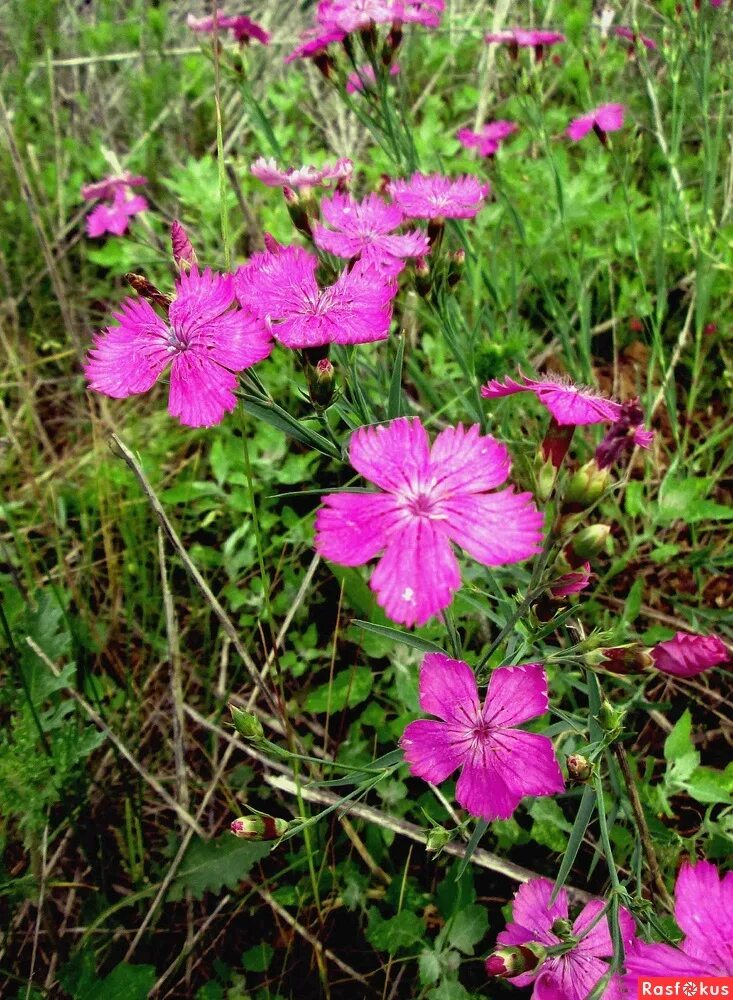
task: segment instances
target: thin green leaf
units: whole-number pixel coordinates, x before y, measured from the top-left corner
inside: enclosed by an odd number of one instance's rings
[[[579,808],[568,841],[567,847],[561,863],[551,897],[551,902],[553,902],[564,885],[573,865],[594,812],[596,803],[595,791],[591,786],[585,786]]]
[[[363,620],[355,619],[352,624],[382,637],[391,639],[423,652],[445,653],[444,649],[436,643],[390,627],[367,622]]]

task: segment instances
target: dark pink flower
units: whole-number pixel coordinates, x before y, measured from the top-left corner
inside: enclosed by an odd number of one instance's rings
[[[384,492],[363,494],[339,493],[326,496],[316,521],[316,548],[323,557],[341,565],[358,566],[382,555],[369,581],[380,605],[393,620],[409,626],[424,623],[448,606],[461,582],[452,542],[484,565],[494,566],[522,561],[541,550],[543,515],[537,510],[529,493],[515,493],[513,488],[489,493],[506,481],[511,467],[507,449],[491,436],[482,436],[478,426],[445,428],[431,446],[421,420],[401,418],[382,426],[361,428],[352,435],[349,454],[352,467]]]
[[[148,204],[144,197],[137,195],[127,196],[125,187],[118,187],[111,202],[102,202],[95,206],[86,218],[86,232],[89,237],[95,238],[107,233],[119,236],[125,233],[128,228],[130,219],[136,215],[147,210]]]
[[[718,8],[722,6],[723,2],[723,0],[710,0],[710,5],[714,8]]]
[[[93,200],[107,198],[113,198],[121,188],[126,193],[129,188],[146,184],[148,178],[138,175],[134,175],[126,171],[119,175],[110,175],[101,181],[89,183],[81,187],[81,195],[84,200]]]
[[[310,165],[281,169],[273,158],[260,157],[251,164],[250,170],[253,176],[268,186],[276,186],[300,189],[308,189],[325,184],[330,181],[344,182],[349,180],[353,171],[353,162],[347,158],[340,158],[336,163],[319,168]]]
[[[264,324],[251,313],[234,307],[233,276],[213,273],[208,269],[201,273],[194,266],[189,274],[181,273],[176,284],[177,294],[169,309],[167,322],[145,300],[128,298],[114,317],[118,324],[97,335],[85,366],[85,372],[90,388],[114,398],[123,398],[148,391],[170,364],[169,413],[188,426],[200,427],[216,425],[235,405],[236,373],[267,357],[272,349],[271,337]]]
[[[415,172],[408,180],[400,179],[391,181],[388,186],[388,192],[407,219],[473,218],[481,208],[484,200],[489,194],[490,188],[488,184],[482,184],[476,177],[469,175],[453,178],[438,174],[427,175]]]
[[[316,60],[326,57],[329,46],[339,43],[346,37],[346,32],[333,27],[319,27],[304,32],[298,45],[293,51],[286,56],[284,60],[286,64],[301,59],[312,59]]]
[[[189,13],[187,20],[187,26],[193,31],[199,33],[212,33],[216,30],[222,31],[230,31],[235,40],[241,42],[247,42],[253,38],[265,45],[269,44],[270,36],[262,27],[244,15],[225,15],[221,11],[217,11],[212,15],[198,18]]]
[[[659,643],[650,651],[655,667],[662,672],[679,677],[692,677],[712,667],[730,660],[731,656],[724,642],[716,635],[705,636],[683,632],[677,632],[673,639]]]
[[[599,137],[604,137],[607,133],[616,131],[622,128],[624,121],[624,105],[616,103],[602,105],[585,115],[572,120],[566,130],[566,136],[573,141],[578,141],[592,130],[599,134]]]
[[[633,451],[634,447],[639,447],[646,450],[650,448],[655,432],[645,430],[643,426],[644,414],[636,397],[625,402],[621,406],[621,411],[618,418],[608,430],[595,452],[595,460],[598,468],[603,469],[609,468],[623,457],[627,453]]]
[[[495,155],[502,141],[517,130],[518,126],[513,122],[505,120],[498,120],[484,125],[480,131],[476,132],[469,129],[461,129],[456,133],[456,137],[463,146],[468,149],[476,149],[481,158]]]
[[[318,257],[302,248],[289,246],[276,253],[267,251],[254,255],[248,264],[238,270],[235,276],[236,292],[241,304],[266,320],[278,340],[288,348],[303,349],[332,343],[347,344],[367,343],[384,339],[389,335],[392,300],[396,292],[396,285],[370,267],[367,262],[358,261],[350,271],[344,271],[333,285],[320,289],[316,279]]]
[[[648,50],[653,51],[657,49],[657,45],[654,40],[642,34],[635,32],[632,28],[624,26],[615,26],[610,29],[611,34],[625,39],[635,44],[638,40]]]
[[[376,84],[376,78],[374,68],[369,64],[365,64],[356,71],[349,74],[345,88],[347,93],[352,94],[358,92],[362,92],[365,88],[372,89]],[[400,67],[398,63],[393,63],[389,69],[389,75],[394,76],[398,75],[400,71]]]
[[[592,389],[576,385],[561,376],[548,374],[537,380],[528,378],[520,374],[521,383],[507,376],[502,383],[493,379],[481,388],[481,395],[485,398],[497,398],[531,390],[546,408],[558,424],[576,426],[608,422],[612,423],[619,419],[622,412],[622,405],[600,396]]]
[[[518,28],[486,33],[483,40],[488,44],[506,44],[521,47],[549,46],[565,41],[565,36],[559,32],[543,30],[531,30]]]
[[[652,976],[733,976],[733,871],[722,877],[714,865],[706,861],[694,863],[686,862],[681,866],[675,889],[675,920],[685,936],[678,946],[637,940],[626,956],[627,974],[624,981],[630,996],[636,996],[638,978]]]
[[[549,738],[520,730],[519,725],[545,713],[548,706],[547,679],[542,665],[538,663],[496,669],[492,672],[484,703],[480,703],[475,675],[468,664],[439,653],[429,653],[423,658],[419,682],[419,703],[423,711],[437,717],[438,721],[422,719],[411,723],[406,727],[400,743],[412,774],[434,784],[443,783],[457,768],[461,768],[455,792],[457,802],[471,814],[488,821],[509,818],[526,795],[545,796],[564,791],[564,781]]]
[[[443,0],[320,0],[317,18],[320,25],[337,29],[349,34],[366,29],[373,25],[384,24],[418,23],[427,28],[438,28],[445,4]]]
[[[569,918],[568,896],[564,888],[560,890],[554,902],[550,902],[554,884],[546,878],[536,878],[522,885],[514,896],[512,921],[497,937],[498,944],[505,946],[516,946],[536,942],[548,948],[559,945],[571,936],[580,940],[562,955],[548,956],[533,970],[511,978],[509,982],[518,987],[533,987],[532,1000],[585,1000],[606,973],[614,951],[607,916],[597,919],[604,906],[603,900],[595,899],[586,904],[572,925],[569,935],[563,938],[561,920],[564,924]],[[627,909],[619,908],[619,920],[624,948],[628,949],[635,939],[635,922]],[[603,1000],[620,1000],[624,995],[621,976],[613,975],[603,994]]]
[[[321,202],[321,213],[324,220],[333,228],[329,229],[317,222],[313,224],[313,237],[317,246],[337,256],[347,258],[360,257],[380,268],[386,266],[388,272],[399,272],[403,258],[425,256],[430,249],[426,234],[418,229],[401,234],[395,232],[405,219],[398,205],[388,203],[375,194],[370,194],[360,202],[345,194],[337,193]]]
[[[557,598],[581,592],[588,586],[592,575],[590,563],[586,562],[576,570],[565,574],[556,579],[550,588],[550,592],[552,596]]]

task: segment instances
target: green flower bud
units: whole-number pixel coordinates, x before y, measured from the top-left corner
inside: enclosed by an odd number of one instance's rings
[[[572,926],[570,920],[563,918],[558,918],[552,923],[551,931],[562,939],[566,939],[570,937],[572,933]]]
[[[563,513],[572,513],[582,510],[590,506],[600,498],[607,488],[611,478],[609,469],[600,469],[592,459],[573,474],[568,484],[563,501]]]
[[[548,500],[553,491],[557,475],[557,470],[551,458],[545,458],[542,452],[539,452],[535,460],[536,491],[539,501],[544,502]]]
[[[334,397],[335,369],[329,358],[321,358],[314,367],[308,366],[305,371],[308,384],[310,397],[315,406],[322,409],[328,407]]]
[[[564,551],[571,566],[575,568],[595,556],[602,551],[611,532],[610,526],[605,524],[595,524],[583,529],[572,538],[568,548]]]
[[[262,815],[248,815],[234,820],[230,825],[231,833],[241,839],[252,841],[268,841],[280,839],[290,828],[290,823],[286,819]]]
[[[428,831],[426,839],[426,851],[437,856],[443,849],[453,838],[452,833],[438,824]]]
[[[598,721],[604,731],[611,736],[615,736],[620,733],[625,715],[625,709],[615,709],[608,700],[605,698],[601,705],[598,716]]]
[[[238,733],[246,740],[254,742],[260,741],[264,739],[264,731],[261,723],[255,715],[238,708],[233,705],[229,705],[233,723]]]
[[[593,775],[593,764],[584,756],[580,754],[569,754],[566,759],[567,769],[569,778],[575,782],[582,783],[589,781]]]
[[[534,942],[530,942],[526,944],[496,949],[485,961],[486,972],[489,977],[496,978],[509,978],[535,969],[545,959],[547,952],[544,947]]]

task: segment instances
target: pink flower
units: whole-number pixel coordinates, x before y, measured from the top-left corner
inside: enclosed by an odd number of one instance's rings
[[[328,47],[343,41],[346,36],[346,32],[333,27],[321,28],[310,29],[302,34],[301,40],[297,47],[285,57],[284,62],[288,64],[296,60],[310,58],[317,62],[321,59],[326,59]]]
[[[607,133],[616,131],[622,128],[624,121],[624,105],[616,103],[602,105],[585,115],[572,120],[566,130],[566,136],[573,141],[578,141],[593,130],[603,139]]]
[[[298,168],[292,167],[285,170],[281,169],[273,158],[260,157],[251,164],[250,170],[253,176],[268,186],[277,186],[304,189],[308,189],[322,185],[329,181],[345,182],[349,180],[353,171],[353,162],[347,158],[340,158],[336,163],[319,168],[307,164]]]
[[[565,41],[565,36],[558,32],[541,30],[509,29],[497,32],[491,32],[485,35],[484,40],[487,44],[504,44],[508,46],[512,58],[516,58],[519,48],[529,47],[534,49],[536,61],[542,60],[546,47]]]
[[[722,6],[723,2],[723,0],[710,0],[710,5],[714,8],[718,8]]]
[[[557,598],[581,592],[588,586],[592,575],[590,563],[586,562],[577,570],[567,573],[557,578],[550,588],[550,592],[552,596]]]
[[[369,64],[365,64],[356,71],[349,74],[345,88],[347,93],[352,94],[358,92],[363,92],[365,86],[370,89],[376,85],[376,78],[374,68]],[[400,67],[398,63],[393,63],[389,69],[389,75],[394,76],[398,75],[400,71]]]
[[[497,151],[501,142],[511,134],[517,131],[518,126],[512,122],[504,119],[485,124],[478,133],[468,129],[461,129],[455,134],[458,140],[466,149],[476,149],[479,155],[483,157],[493,156]]]
[[[323,219],[334,229],[328,229],[318,222],[313,225],[314,241],[318,247],[340,257],[348,258],[359,257],[379,268],[385,265],[388,273],[394,273],[402,268],[401,260],[408,257],[419,257],[428,254],[430,249],[427,237],[421,230],[413,230],[404,234],[393,233],[403,222],[403,213],[397,205],[388,203],[375,194],[370,194],[360,202],[348,195],[337,193],[321,202],[321,212]]]
[[[400,418],[382,426],[361,428],[353,434],[350,444],[350,464],[364,477],[384,492],[328,494],[316,520],[316,548],[324,558],[345,566],[359,566],[382,554],[369,582],[380,605],[393,620],[409,626],[422,625],[449,605],[460,584],[460,573],[451,543],[461,547],[480,564],[493,566],[522,561],[541,550],[543,514],[538,512],[529,493],[515,493],[513,488],[489,493],[507,479],[511,462],[506,448],[490,436],[482,436],[478,424],[466,429],[459,425],[441,431],[430,448],[427,434],[419,418]]]
[[[621,411],[618,418],[608,430],[595,452],[595,461],[600,469],[608,468],[621,459],[625,453],[633,451],[634,447],[639,447],[645,450],[649,449],[653,440],[654,432],[645,430],[643,426],[644,414],[639,404],[638,397],[621,404]]]
[[[391,319],[391,303],[396,291],[396,285],[378,274],[365,262],[359,262],[349,271],[344,271],[334,284],[323,289],[319,288],[316,278],[318,257],[302,248],[289,246],[276,253],[268,251],[254,255],[246,266],[240,268],[235,276],[236,293],[241,304],[266,321],[279,341],[287,347],[301,349],[333,343],[346,344],[367,343],[388,337]]]
[[[321,25],[338,29],[350,34],[380,24],[418,23],[427,28],[435,28],[439,26],[442,13],[445,5],[444,0],[321,0],[318,10],[318,21]]]
[[[86,218],[86,232],[89,237],[95,238],[107,233],[119,236],[125,233],[129,226],[130,219],[140,213],[147,210],[148,204],[144,197],[132,195],[128,198],[125,187],[118,187],[115,192],[111,203],[102,202],[93,209]]]
[[[656,669],[671,675],[685,678],[695,676],[712,667],[730,660],[731,656],[724,642],[716,635],[705,636],[683,632],[677,632],[673,639],[658,643],[650,652]]]
[[[498,935],[497,942],[503,946],[518,946],[536,942],[548,948],[559,945],[572,936],[580,939],[571,949],[560,955],[546,957],[534,970],[512,977],[509,981],[517,987],[534,986],[532,1000],[585,1000],[602,977],[607,973],[613,949],[607,916],[595,921],[604,906],[603,900],[595,899],[588,902],[575,920],[569,933],[563,937],[563,928],[556,922],[569,920],[568,894],[561,888],[554,902],[550,902],[554,884],[546,878],[536,878],[522,885],[515,895],[513,905],[513,921]],[[627,950],[636,938],[633,917],[625,908],[619,908],[619,920],[624,946]],[[624,996],[621,977],[614,975],[603,993],[603,1000],[620,1000]]]
[[[473,218],[480,209],[490,190],[489,184],[481,184],[477,178],[471,175],[451,178],[438,174],[427,175],[415,172],[410,179],[392,180],[388,186],[388,192],[407,219]]]
[[[93,200],[107,198],[113,198],[120,189],[125,191],[129,188],[146,184],[148,178],[138,175],[134,175],[126,171],[119,175],[111,175],[100,181],[87,184],[81,187],[81,195],[84,200]]]
[[[558,424],[576,426],[617,421],[623,411],[620,404],[600,396],[591,389],[575,385],[560,376],[548,374],[539,380],[530,379],[520,374],[522,384],[507,376],[502,383],[493,379],[481,388],[481,395],[485,398],[497,398],[531,390],[546,408]]]
[[[625,39],[635,44],[638,40],[648,50],[653,51],[657,49],[657,45],[654,40],[642,34],[637,33],[629,27],[623,26],[615,26],[610,29],[612,34]]]
[[[221,31],[230,31],[236,41],[247,43],[252,37],[266,46],[269,42],[270,36],[263,28],[244,15],[225,15],[220,11],[216,11],[215,14],[198,18],[189,13],[187,20],[187,26],[193,31],[199,33],[212,33],[217,29]]]
[[[407,725],[400,742],[412,774],[434,784],[443,783],[457,768],[461,769],[455,792],[457,802],[471,814],[488,821],[509,818],[526,795],[545,796],[564,791],[564,781],[554,753],[551,740],[541,735],[522,731],[517,726],[546,712],[548,705],[547,680],[543,666],[538,663],[496,669],[492,672],[483,707],[480,703],[475,675],[468,664],[439,653],[429,653],[423,658],[419,681],[419,702],[422,710],[437,717],[438,721],[421,719]]]
[[[626,957],[627,974],[624,982],[631,996],[636,996],[638,976],[733,976],[733,871],[721,877],[714,865],[706,861],[699,861],[694,864],[686,862],[681,866],[675,889],[675,920],[685,936],[678,946],[637,940]]]
[[[177,295],[170,307],[167,323],[146,300],[127,298],[115,318],[118,324],[97,335],[85,366],[85,372],[90,388],[114,398],[123,398],[148,391],[170,364],[169,413],[188,426],[199,427],[217,425],[235,406],[236,373],[267,357],[272,349],[270,335],[260,320],[239,308],[230,309],[234,302],[233,276],[213,273],[208,269],[201,273],[193,266],[189,274],[181,273],[176,284]]]

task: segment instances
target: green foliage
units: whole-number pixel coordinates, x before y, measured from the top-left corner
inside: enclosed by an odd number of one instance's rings
[[[185,855],[169,893],[169,899],[173,901],[180,900],[188,890],[195,899],[201,899],[206,892],[222,893],[224,889],[235,890],[248,875],[253,866],[271,851],[271,843],[251,842],[238,839],[229,834],[207,841],[194,838]]]

